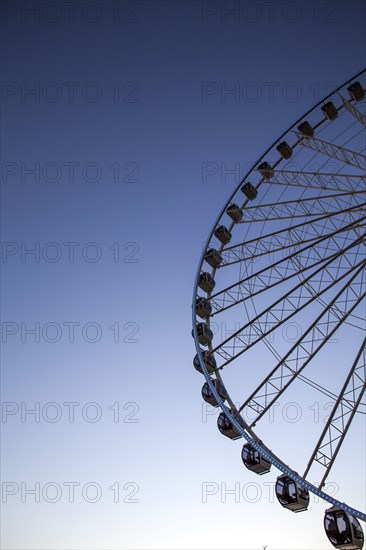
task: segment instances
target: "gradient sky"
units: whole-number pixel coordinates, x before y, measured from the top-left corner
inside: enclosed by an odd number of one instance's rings
[[[213,223],[246,166],[254,162],[280,134],[331,89],[361,70],[365,58],[364,1],[203,2],[199,1],[93,2],[27,1],[2,2],[2,144],[2,364],[3,436],[2,475],[7,501],[2,504],[2,547],[8,549],[161,549],[256,548],[310,550],[330,548],[322,528],[324,504],[313,502],[307,514],[291,514],[271,499],[276,472],[267,479],[250,476],[240,462],[240,442],[234,443],[218,435],[214,414],[206,418],[200,395],[202,380],[192,366],[194,347],[191,335],[191,293],[202,246]],[[358,458],[348,446],[329,480],[337,496],[354,499],[353,504],[363,508],[364,477],[357,476]],[[301,430],[305,439],[317,426],[310,405],[318,400],[321,420],[326,414],[325,401],[298,394],[303,413],[300,423],[282,422],[283,400],[268,431]],[[39,483],[40,501],[25,491]],[[76,482],[74,502],[69,497],[70,482]],[[24,411],[39,407],[39,418]],[[236,486],[240,496],[223,494]],[[215,493],[203,498],[204,486]]]

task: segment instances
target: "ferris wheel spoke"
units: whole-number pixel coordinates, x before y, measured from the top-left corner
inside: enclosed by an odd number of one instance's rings
[[[295,199],[294,200],[275,202],[273,203],[256,206],[246,208],[246,211],[259,211],[264,208],[276,206],[286,206],[296,204],[302,204],[308,202],[313,202],[316,204],[321,201],[331,199],[341,199],[345,197],[355,196],[356,195],[365,194],[366,192],[364,189],[359,189],[346,192],[335,193],[330,195],[319,195],[311,197]]]
[[[318,251],[312,243],[302,248],[299,248],[285,257],[247,277],[246,277],[206,299],[210,302],[213,309],[212,317],[246,300],[304,273],[308,270],[344,255],[360,242],[358,234],[356,239],[350,242],[347,246],[340,248],[340,243],[335,238],[342,230],[337,230],[330,234],[322,237],[316,242],[317,246],[324,243],[323,247]],[[300,263],[298,269],[295,269],[292,262],[296,261],[296,258],[305,254],[305,252],[310,252],[311,263],[306,262],[306,265]],[[342,229],[343,234],[346,231],[350,234],[355,231],[354,224],[350,224],[347,228]],[[342,244],[346,243],[351,238],[347,235],[343,235]],[[325,254],[330,246],[332,253],[327,255]],[[314,251],[317,254],[318,258],[312,258]],[[328,247],[325,243],[329,239]]]
[[[338,94],[341,99],[343,103],[344,108],[359,122],[365,127],[366,127],[366,119],[365,115],[358,110],[353,104],[348,101],[339,93]]]
[[[363,190],[366,177],[364,174],[358,175],[354,175],[339,173],[330,173],[284,170],[273,170],[273,174],[269,180],[264,180],[262,184],[269,185],[273,185],[273,184],[289,186],[295,186],[300,188],[315,189],[320,189],[328,191],[346,191]]]
[[[339,451],[348,430],[359,406],[366,389],[366,336],[358,353],[344,384],[317,444],[309,461],[303,477],[306,477],[315,461],[325,467],[326,471],[320,483],[320,488],[322,488]]]
[[[287,249],[291,249],[310,242],[316,243],[316,241],[323,238],[324,225],[329,221],[332,228],[340,232],[352,224],[356,226],[362,218],[355,219],[353,209],[348,208],[337,212],[323,215],[315,219],[308,220],[295,226],[271,233],[250,241],[235,244],[225,248],[221,251],[222,259],[220,269],[242,262],[250,262],[257,258],[270,254],[282,252]],[[304,229],[306,230],[306,238],[301,234]],[[344,224],[342,228],[337,227],[336,221],[339,224]],[[338,217],[344,215],[343,220]]]
[[[327,211],[325,207],[322,211],[320,208],[318,212],[305,213],[307,212],[303,209],[303,213],[298,213],[288,214],[280,213],[277,215],[276,213],[272,213],[273,218],[269,216],[261,219],[252,219],[241,223],[253,223],[267,221],[277,222],[285,220],[299,219],[304,218],[310,218],[317,217]],[[351,212],[361,212],[364,208],[364,203],[359,205],[355,205],[348,210]],[[333,213],[339,214],[338,209]],[[301,210],[300,208],[297,210]]]
[[[337,399],[337,395],[332,392],[323,386],[310,379],[304,375],[298,374],[298,379],[305,383],[309,386],[315,389],[326,396],[331,399],[335,402]],[[264,343],[266,346],[276,358],[278,361],[281,360],[281,356],[276,350],[272,344],[266,339],[263,339]],[[355,403],[351,399],[350,403],[346,400],[343,401],[345,407],[353,408]],[[366,414],[366,412],[362,412],[362,414]]]
[[[325,215],[320,217],[318,220],[311,220],[299,223],[289,227],[268,233],[259,237],[229,246],[224,248],[222,252],[227,252],[247,245],[253,248],[258,243],[273,238],[279,239],[277,242],[282,251],[286,242],[295,240],[298,244],[300,242],[304,244],[304,240],[300,238],[299,242],[299,231],[308,228],[315,230],[317,227],[321,228],[324,226],[319,223],[325,221],[329,218],[336,216],[336,212],[331,216]],[[350,213],[348,208],[337,213],[340,215]],[[318,231],[315,231],[315,238],[322,234]],[[357,223],[352,216],[351,223]],[[266,253],[270,251],[265,248]],[[293,244],[289,245],[293,247]]]
[[[325,214],[337,213],[349,203],[345,200],[345,196],[351,197],[357,199],[356,192],[350,194],[343,194],[333,201],[326,202],[327,197],[319,197],[315,199],[306,199],[300,200],[261,206],[253,208],[253,210],[247,209],[246,219],[240,223],[248,223],[268,221],[280,221],[286,219],[317,217]],[[361,211],[365,206],[366,202],[360,202],[348,207],[349,211]],[[314,202],[307,204],[304,202],[310,200]],[[365,194],[366,191],[360,191],[359,194]]]
[[[239,413],[247,407],[255,411],[256,417],[250,426],[253,426],[261,418],[311,361],[320,350],[324,346],[352,312],[356,309],[366,296],[364,276],[363,272],[366,262],[362,262],[361,266],[335,297],[275,367],[239,409]],[[342,314],[336,313],[332,307],[335,303],[342,304]],[[357,284],[355,280],[361,272],[361,281]]]
[[[300,141],[300,145],[311,149],[317,152],[359,169],[366,170],[366,159],[365,155],[355,152],[338,145],[316,138],[302,138],[301,134],[295,132]]]
[[[358,273],[365,267],[366,260],[362,260],[341,274],[337,273],[337,277],[329,277],[329,273],[322,267],[302,281],[290,290],[282,297],[265,309],[254,318],[236,331],[229,337],[212,350],[225,360],[220,367],[220,370],[236,358],[256,344],[310,304],[316,300],[335,285],[347,277],[352,275],[345,285],[350,284]],[[313,289],[306,284],[313,276],[320,274],[319,280],[313,282],[318,285],[318,291],[314,292]],[[331,302],[332,304],[336,303],[339,296]],[[357,255],[353,258],[357,261]],[[330,278],[331,282],[327,279]]]

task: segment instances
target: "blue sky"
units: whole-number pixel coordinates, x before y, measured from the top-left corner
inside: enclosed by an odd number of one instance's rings
[[[9,549],[156,548],[250,548],[323,549],[330,547],[322,529],[324,503],[314,503],[306,514],[290,514],[271,498],[276,472],[267,479],[250,477],[240,462],[240,445],[220,437],[213,413],[206,418],[200,395],[202,380],[192,366],[194,347],[191,335],[191,294],[202,247],[212,225],[243,172],[286,129],[325,94],[363,68],[365,47],[364,28],[365,4],[360,1],[203,2],[197,1],[77,2],[72,13],[66,2],[32,2],[3,1],[2,24],[2,150],[2,364],[3,436],[2,477],[7,498],[2,507],[2,546]],[[280,400],[279,413],[265,428],[269,435],[285,439],[300,433],[305,435],[293,458],[303,463],[306,439],[314,440],[316,402],[324,419],[327,401],[300,390],[295,399],[303,409],[299,423],[282,421],[289,400]],[[362,478],[353,475],[354,447],[348,446],[329,480],[333,491],[363,508]],[[224,501],[225,489],[237,491]],[[362,453],[363,439],[356,450]]]

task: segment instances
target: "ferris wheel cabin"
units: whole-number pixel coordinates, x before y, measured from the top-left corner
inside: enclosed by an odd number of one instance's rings
[[[314,135],[314,130],[313,128],[308,121],[305,121],[298,126],[298,130],[302,136],[308,138],[312,138]]]
[[[199,343],[205,346],[206,346],[212,341],[213,337],[213,333],[210,329],[206,323],[202,322],[197,324],[197,334]],[[192,336],[194,336],[193,333],[193,329],[192,332]]]
[[[234,223],[237,223],[241,221],[243,216],[243,212],[242,211],[237,204],[233,203],[227,208],[226,212],[231,219],[232,219]]]
[[[214,355],[208,351],[204,350],[200,350],[205,365],[208,373],[210,374],[214,373],[217,367],[217,364]],[[199,359],[198,354],[196,354],[193,363],[196,370],[202,374],[204,374],[203,373]]]
[[[227,244],[231,239],[231,234],[229,230],[223,225],[221,225],[215,230],[214,234],[223,245]]]
[[[296,482],[286,475],[283,475],[279,477],[278,476],[275,488],[276,495],[278,500],[283,507],[294,512],[299,512],[307,510],[309,503],[309,494],[308,490],[299,486]]]
[[[266,179],[270,179],[273,175],[274,172],[272,167],[270,166],[268,162],[262,162],[258,167],[258,171],[260,172],[261,176],[265,178]]]
[[[206,318],[210,316],[212,312],[212,307],[210,303],[207,299],[200,297],[199,296],[196,300],[195,307],[196,315],[197,315],[202,318]]]
[[[345,550],[359,550],[363,548],[364,540],[364,535],[359,521],[353,516],[334,506],[325,512],[324,522],[324,526],[328,539],[336,549]]]
[[[250,470],[260,475],[265,474],[269,472],[271,467],[271,463],[260,454],[253,446],[248,443],[243,446],[241,455],[244,465]]]
[[[207,272],[204,272],[200,274],[198,282],[198,286],[203,290],[206,292],[210,292],[214,289],[215,285],[215,282],[212,276]]]
[[[276,147],[276,150],[281,154],[282,158],[286,160],[290,158],[292,155],[292,149],[285,140]]]
[[[201,390],[202,397],[206,402],[215,407],[219,406],[213,393],[210,388],[208,383],[206,381]],[[222,401],[225,401],[227,398],[227,393],[225,387],[219,380],[215,379],[211,381]]]
[[[257,196],[258,192],[256,188],[249,182],[246,182],[241,188],[241,190],[243,193],[248,199],[249,200],[254,200]]]
[[[338,115],[338,111],[336,107],[333,102],[330,101],[321,107],[321,109],[328,120],[332,121],[332,120],[336,119]]]
[[[365,92],[362,87],[362,86],[359,81],[355,81],[357,82],[352,83],[347,89],[349,93],[352,100],[357,101],[358,101],[362,100],[365,96]]]
[[[232,423],[227,417],[224,412],[221,412],[218,418],[217,424],[220,432],[227,437],[233,440],[239,439],[241,436],[240,432],[238,431]],[[237,422],[245,429],[244,421],[240,415],[236,417]],[[229,411],[232,415],[232,411]]]
[[[204,257],[205,260],[211,267],[216,268],[220,266],[222,258],[218,251],[213,248],[211,248],[206,251]]]

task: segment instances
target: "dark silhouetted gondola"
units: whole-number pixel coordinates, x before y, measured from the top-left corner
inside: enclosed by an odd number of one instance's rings
[[[239,439],[241,435],[230,421],[222,411],[218,418],[217,424],[219,429],[222,434],[229,438],[234,440]],[[236,419],[238,423],[244,427],[244,423],[242,417],[238,416]]]
[[[226,244],[231,240],[231,234],[229,230],[223,225],[220,225],[215,231],[214,233],[216,237],[220,240],[221,243]]]
[[[246,182],[241,188],[241,190],[244,194],[249,200],[254,200],[257,196],[258,193],[256,188],[249,182]]]
[[[301,133],[303,137],[312,138],[314,135],[314,130],[313,128],[308,121],[305,121],[299,125],[298,128],[299,132]]]
[[[208,351],[204,350],[201,350],[201,354],[208,373],[211,374],[216,371],[217,365],[214,355]],[[199,372],[203,374],[200,362],[197,354],[196,354],[193,362],[195,369]]]
[[[334,103],[330,101],[321,107],[321,109],[325,115],[328,120],[333,120],[337,118],[338,114],[337,108],[335,107]]]
[[[201,393],[204,401],[217,408],[218,404],[207,382],[203,385]],[[215,379],[212,382],[218,394],[222,400],[225,401],[227,397],[227,393],[225,388],[219,380]]]
[[[360,82],[357,81],[353,83],[347,88],[352,100],[357,101],[362,100],[365,96],[365,91],[364,91]]]
[[[217,268],[220,264],[222,259],[221,256],[217,250],[213,248],[209,248],[206,252],[204,256],[205,261],[214,268]]]
[[[197,315],[202,318],[206,318],[211,315],[212,311],[212,308],[210,303],[207,299],[200,297],[199,296],[196,300],[195,308],[196,314]]]
[[[276,147],[277,151],[281,154],[282,158],[286,159],[286,160],[290,158],[292,155],[292,150],[291,148],[286,141],[283,141]]]
[[[271,166],[270,166],[268,162],[262,162],[258,167],[258,169],[261,175],[266,179],[270,179],[273,175],[273,170]]]
[[[197,324],[197,332],[198,340],[202,345],[206,346],[211,342],[213,337],[213,333],[207,325],[206,323],[202,322]],[[192,337],[193,335],[193,329],[192,331]]]
[[[309,494],[308,490],[299,486],[296,482],[286,475],[282,475],[277,480],[275,490],[277,498],[282,506],[294,512],[299,512],[304,511],[308,508],[309,502]]]
[[[248,443],[243,446],[241,457],[244,464],[248,469],[260,475],[262,475],[269,472],[271,467],[271,463],[266,459],[251,445]]]
[[[215,286],[215,282],[212,276],[207,272],[204,272],[200,274],[198,282],[198,286],[203,290],[207,292],[211,292],[214,288]]]
[[[237,223],[241,220],[243,216],[243,212],[242,211],[237,204],[233,203],[227,208],[226,212],[231,219],[236,223]]]
[[[364,535],[359,521],[353,516],[334,506],[326,511],[324,519],[324,527],[329,540],[335,548],[342,550],[358,550],[363,548],[364,540]]]

